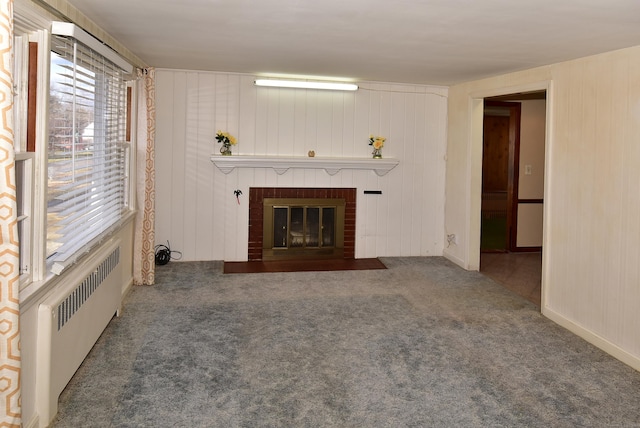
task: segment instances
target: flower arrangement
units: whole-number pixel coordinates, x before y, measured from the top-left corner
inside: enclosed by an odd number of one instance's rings
[[[369,145],[373,147],[373,151],[372,153],[374,158],[380,158],[382,157],[381,150],[384,145],[386,138],[381,136],[375,136],[371,134],[369,137]]]
[[[223,155],[231,155],[231,146],[237,144],[236,138],[226,132],[218,131],[215,138],[218,143],[222,143],[222,147],[220,149],[220,153]]]

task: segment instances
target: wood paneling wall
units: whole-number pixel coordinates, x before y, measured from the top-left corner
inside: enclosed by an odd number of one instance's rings
[[[542,313],[634,367],[640,369],[640,246],[640,199],[638,191],[640,180],[640,84],[640,46],[450,87],[449,96],[448,155],[446,189],[446,231],[460,237],[456,244],[446,248],[445,255],[463,266],[474,268],[474,241],[480,233],[475,217],[479,211],[477,193],[480,188],[479,169],[481,140],[474,138],[476,98],[539,89],[541,84],[548,86],[548,109],[545,190]]]
[[[183,260],[213,260],[242,261],[247,259],[248,241],[248,191],[250,187],[357,187],[356,258],[384,256],[420,256],[441,255],[443,247],[445,155],[446,151],[447,89],[441,87],[372,83],[361,83],[360,90],[351,93],[294,89],[256,88],[253,83],[255,76],[236,74],[162,69],[157,71],[156,93],[157,109],[156,158],[156,238],[158,243],[170,242],[171,249],[183,252]],[[401,163],[384,177],[378,177],[374,172],[343,170],[332,177],[322,170],[291,170],[280,176],[270,169],[236,169],[226,176],[211,163],[210,156],[220,148],[213,138],[217,130],[226,131],[237,137],[238,145],[233,147],[234,155],[285,155],[306,156],[309,150],[314,150],[317,156],[346,157],[370,157],[372,152],[367,140],[371,133],[388,137],[382,156],[397,158]],[[364,195],[363,190],[382,190],[382,195]],[[242,191],[239,205],[234,194],[235,189]]]

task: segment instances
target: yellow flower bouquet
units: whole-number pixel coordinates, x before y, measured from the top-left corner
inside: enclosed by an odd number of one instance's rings
[[[379,136],[370,135],[369,138],[369,145],[373,147],[373,158],[380,158],[382,157],[381,150],[384,146],[386,139],[385,137]]]
[[[237,141],[235,137],[226,132],[218,131],[215,138],[217,142],[222,144],[222,147],[220,149],[220,153],[223,155],[230,155],[232,154],[231,150],[231,146],[237,144]]]

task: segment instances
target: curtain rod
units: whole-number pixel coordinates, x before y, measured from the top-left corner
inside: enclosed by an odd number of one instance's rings
[[[134,53],[127,50],[131,55],[124,55],[104,41],[97,38],[90,32],[68,16],[50,4],[45,0],[29,0],[36,4],[58,18],[68,22],[73,23],[95,38],[101,43],[115,52],[124,57],[127,61],[131,61],[134,66],[141,68],[148,68],[149,66],[140,59]],[[69,6],[75,9],[79,15],[89,20],[91,19],[78,10],[73,5],[69,4]],[[131,56],[134,58],[129,58]]]

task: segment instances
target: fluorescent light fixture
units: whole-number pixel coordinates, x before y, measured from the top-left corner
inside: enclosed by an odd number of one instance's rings
[[[94,50],[120,67],[124,71],[129,74],[133,72],[133,67],[130,63],[109,47],[104,44],[94,37],[72,23],[54,21],[52,24],[52,34],[63,36],[72,37],[86,46]]]
[[[254,81],[256,86],[278,87],[287,88],[320,89],[329,90],[335,90],[354,91],[358,89],[358,85],[351,83],[327,82],[314,81],[294,80],[266,79],[258,79]]]

